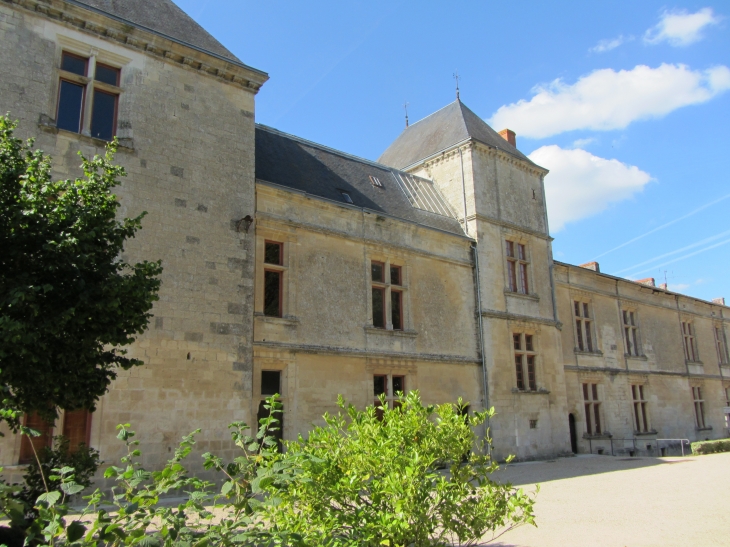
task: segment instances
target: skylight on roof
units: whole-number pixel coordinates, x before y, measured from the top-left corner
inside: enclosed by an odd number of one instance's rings
[[[353,204],[354,203],[349,193],[343,190],[340,190],[340,192],[344,201],[349,204]]]
[[[394,173],[395,179],[413,207],[440,215],[452,218],[457,218],[449,205],[434,185],[432,181],[406,174],[398,173]]]

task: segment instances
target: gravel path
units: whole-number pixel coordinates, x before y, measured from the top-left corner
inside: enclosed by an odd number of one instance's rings
[[[545,462],[513,464],[498,472],[495,478],[521,485],[528,491],[534,491],[535,483],[541,484],[535,508],[538,527],[522,527],[508,532],[488,545],[504,547],[697,547],[730,546],[730,453],[696,457],[676,458],[621,458],[606,456],[582,456]]]

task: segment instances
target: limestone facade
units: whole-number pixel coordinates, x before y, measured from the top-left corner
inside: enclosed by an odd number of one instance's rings
[[[123,217],[148,212],[139,235],[126,248],[127,260],[163,260],[162,288],[149,329],[129,350],[147,364],[120,375],[93,415],[89,441],[109,463],[121,454],[114,426],[129,422],[138,433],[147,466],[160,466],[182,435],[201,427],[196,451],[234,455],[226,424],[238,419],[253,424],[266,390],[264,373],[277,372],[284,409],[284,438],[293,439],[336,408],[338,394],[360,407],[373,403],[375,377],[385,377],[391,402],[396,380],[431,404],[464,398],[474,410],[494,405],[498,413],[491,424],[495,456],[533,459],[577,452],[644,449],[660,438],[704,439],[728,436],[724,414],[730,387],[728,346],[729,308],[553,260],[543,182],[546,170],[532,163],[458,101],[405,131],[402,138],[426,142],[418,133],[450,127],[452,138],[429,150],[401,141],[376,164],[254,124],[254,98],[267,76],[229,56],[77,2],[0,1],[0,109],[19,121],[18,136],[36,138],[36,145],[53,156],[55,176],[79,176],[77,150],[89,155],[103,152],[105,142],[55,127],[61,55],[69,52],[121,68],[116,130],[122,144],[116,159],[129,173],[118,189]],[[12,472],[19,456],[21,439],[8,435],[0,441],[0,463]],[[273,270],[280,282],[278,312],[267,312],[267,273]],[[374,320],[373,288],[383,291],[384,328]],[[686,359],[683,323],[691,323],[695,357]],[[266,262],[267,243],[281,246],[281,262]],[[372,264],[383,264],[385,277],[376,281]],[[394,320],[393,299],[400,298],[401,321]],[[633,324],[625,325],[624,312],[633,312]],[[400,273],[396,284],[390,275],[391,265]],[[636,403],[644,406],[637,428]],[[63,414],[54,431],[62,431]]]

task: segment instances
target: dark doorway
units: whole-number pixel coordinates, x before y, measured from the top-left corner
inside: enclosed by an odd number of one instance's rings
[[[571,449],[574,454],[578,453],[577,439],[575,418],[572,412],[569,416],[569,427],[570,433]]]

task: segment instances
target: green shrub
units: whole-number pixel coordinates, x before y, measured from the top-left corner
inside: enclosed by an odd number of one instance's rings
[[[372,405],[361,412],[339,400],[342,411],[338,416],[325,415],[326,427],[315,427],[308,438],[286,443],[286,452],[280,453],[273,433],[278,430],[281,407],[276,395],[265,402],[270,412],[251,433],[246,423],[231,423],[231,437],[241,452],[229,464],[212,454],[203,454],[205,469],[218,471],[225,481],[219,490],[213,484],[189,475],[184,464],[195,443],[194,433],[185,437],[171,460],[159,471],[147,471],[141,466],[139,445],[128,425],[118,426],[118,438],[126,444],[127,452],[120,465],[107,468],[105,477],[116,482],[109,497],[97,490],[87,498],[87,507],[78,515],[69,514],[68,498],[82,491],[84,476],[60,460],[47,479],[52,486],[35,500],[37,516],[27,531],[24,544],[60,547],[123,547],[135,545],[142,547],[383,547],[472,545],[491,532],[502,531],[524,523],[534,524],[534,498],[510,486],[492,482],[488,476],[498,467],[483,450],[473,431],[494,414],[493,409],[464,417],[462,404],[423,406],[416,391],[403,398],[401,408],[383,410],[380,416]],[[182,491],[188,494],[187,500],[173,507],[163,502],[166,496]],[[0,503],[15,492],[0,484]]]
[[[693,442],[691,445],[693,455],[702,455],[725,452],[730,452],[730,439],[722,439],[720,440]]]
[[[302,537],[303,544],[332,547],[418,546],[472,545],[485,536],[525,523],[534,524],[534,497],[512,487],[494,482],[488,477],[498,468],[477,440],[474,430],[495,413],[493,409],[464,416],[462,404],[422,405],[418,392],[414,390],[403,399],[400,407],[391,409],[382,399],[382,415],[372,405],[362,412],[339,400],[341,413],[335,416],[325,415],[325,427],[314,427],[306,439],[286,443],[286,453],[265,463],[276,469],[286,469],[293,479],[277,483],[274,476],[268,490],[278,503],[263,507],[263,517],[276,530],[286,530]]]

